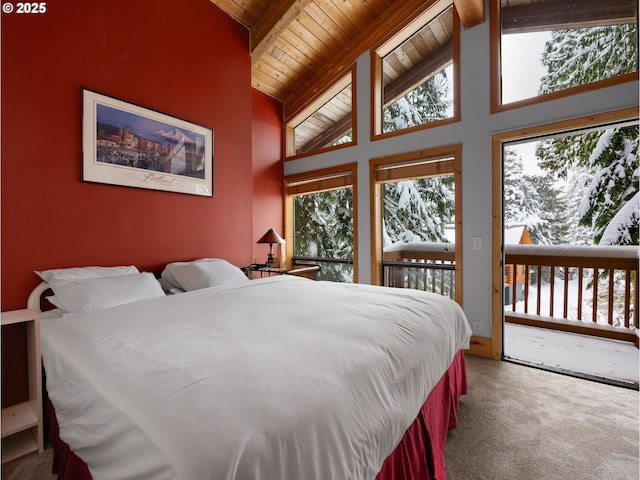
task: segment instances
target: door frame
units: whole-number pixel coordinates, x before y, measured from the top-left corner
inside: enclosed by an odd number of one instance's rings
[[[514,141],[527,140],[574,130],[618,123],[622,121],[638,119],[638,106],[606,112],[565,120],[493,134],[491,138],[492,170],[492,270],[491,329],[492,335],[489,354],[492,359],[503,360],[503,334],[504,316],[503,293],[504,264],[503,223],[503,165],[502,158],[503,144]]]

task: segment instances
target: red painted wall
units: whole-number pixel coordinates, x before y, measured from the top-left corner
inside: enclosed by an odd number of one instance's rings
[[[253,132],[252,136],[253,154],[253,185],[254,197],[259,200],[254,205],[254,255],[251,263],[265,263],[269,247],[263,244],[259,245],[255,243],[269,228],[273,228],[284,237],[284,229],[283,179],[284,173],[282,138],[283,112],[281,103],[254,89],[252,94],[253,108]],[[280,246],[274,246],[273,252],[277,259],[280,252]]]
[[[2,311],[25,307],[27,294],[39,282],[32,270],[81,265],[135,264],[138,268],[158,272],[166,262],[208,256],[224,257],[239,265],[254,261],[256,228],[282,225],[282,198],[281,123],[281,104],[251,89],[248,30],[206,0],[110,0],[47,1],[47,13],[38,15],[2,14],[2,60],[1,267]],[[81,182],[81,91],[83,87],[214,129],[214,198]],[[254,204],[259,206],[254,226]]]

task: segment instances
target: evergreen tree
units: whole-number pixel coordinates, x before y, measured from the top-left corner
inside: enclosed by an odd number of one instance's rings
[[[568,230],[566,219],[563,214],[565,211],[563,199],[558,196],[554,178],[550,175],[528,175],[523,172],[522,158],[512,149],[506,147],[503,155],[504,167],[504,176],[503,180],[504,192],[504,226],[522,225],[526,226],[534,244],[546,244],[550,245],[563,243],[564,237]]]
[[[578,213],[580,226],[592,228],[594,242],[600,244],[638,244],[638,125],[616,127],[606,130],[556,138],[541,142],[536,151],[541,167],[566,180],[573,168],[582,172],[589,172],[591,179],[581,201]],[[552,39],[545,47],[542,60],[548,72],[541,81],[540,92],[545,93],[557,91],[607,78],[637,70],[637,42],[635,25],[616,25],[588,28],[559,30],[552,32]],[[584,175],[571,177],[573,181],[585,182]],[[574,184],[574,189],[580,185]]]
[[[567,243],[567,237],[570,231],[567,213],[567,204],[565,198],[559,194],[559,189],[556,180],[552,174],[547,173],[543,175],[524,175],[524,181],[530,184],[532,188],[536,193],[541,209],[538,214],[539,221],[536,225],[532,225],[529,231],[534,244],[557,245]]]
[[[407,243],[412,241],[435,242],[446,242],[445,227],[453,222],[455,211],[454,176],[447,176],[389,182],[384,185],[384,245],[399,242]],[[446,71],[442,70],[397,101],[385,108],[383,116],[384,132],[393,131],[420,125],[445,118],[451,105],[449,98],[449,85]]]
[[[342,188],[297,196],[294,200],[294,256],[353,260],[353,229],[352,188]],[[353,272],[351,266],[342,264],[323,263],[321,273],[321,278],[327,280],[353,282]]]
[[[589,229],[593,241],[586,240],[584,231],[577,231],[586,244],[631,245],[638,245],[638,171],[639,165],[638,144],[638,125],[631,125],[593,132],[551,139],[540,143],[536,151],[541,167],[552,173],[569,180],[570,188],[575,196],[569,204],[580,205],[575,211],[578,225]]]
[[[448,109],[452,103],[449,99],[449,85],[446,72],[442,70],[397,101],[385,108],[383,114],[383,129],[385,133],[423,124],[446,118]]]
[[[593,230],[589,227],[580,224],[580,212],[581,199],[587,186],[590,181],[592,176],[585,167],[578,167],[570,171],[566,182],[560,194],[566,214],[568,229],[564,243],[571,245],[594,245],[594,239]]]
[[[455,203],[454,180],[452,175],[394,182],[389,182],[384,185],[384,245],[397,242],[407,243],[412,241],[433,242],[447,242],[445,234],[445,227],[453,222],[455,211]]]
[[[553,92],[603,79],[610,78],[637,70],[637,35],[635,23],[619,25],[557,30],[552,31],[552,40],[546,43],[542,58],[542,64],[547,66],[548,73],[542,78],[539,90],[541,94]]]
[[[589,160],[592,170],[596,172],[584,195],[580,210],[580,224],[594,228],[594,240],[599,244],[612,245],[637,245],[639,238],[639,204],[638,182],[640,178],[639,169],[638,142],[638,125],[631,127],[621,127],[607,130],[603,132]]]

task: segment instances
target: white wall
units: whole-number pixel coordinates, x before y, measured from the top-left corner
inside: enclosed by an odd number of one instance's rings
[[[372,142],[370,131],[370,53],[363,54],[357,61],[357,146],[285,162],[285,175],[293,174],[356,161],[358,165],[358,277],[360,283],[371,283],[370,234],[369,159],[452,144],[462,143],[462,191],[463,243],[462,247],[463,307],[476,336],[491,338],[491,257],[492,189],[491,134],[638,105],[638,82],[630,83],[492,115],[490,109],[489,22],[487,13],[487,22],[461,33],[461,121],[453,124]],[[483,250],[477,252],[472,249],[472,237],[482,237]],[[486,13],[490,9],[487,0]]]

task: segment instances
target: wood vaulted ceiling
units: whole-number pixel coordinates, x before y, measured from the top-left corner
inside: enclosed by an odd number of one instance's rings
[[[433,2],[422,0],[210,0],[225,12],[249,28],[253,87],[283,102],[285,121],[299,114],[315,96],[349,70],[357,58],[383,39],[392,31],[419,12],[423,12]],[[463,26],[469,28],[485,21],[484,0],[453,0]]]

